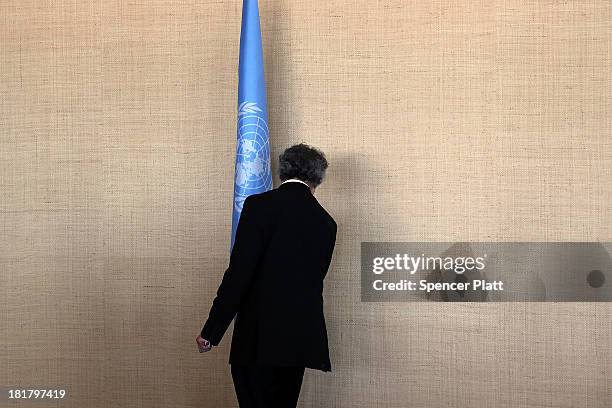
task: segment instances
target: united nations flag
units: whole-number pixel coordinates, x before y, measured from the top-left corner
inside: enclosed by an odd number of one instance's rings
[[[258,0],[243,0],[241,33],[240,42],[238,100],[237,138],[231,243],[230,252],[233,247],[237,227],[244,201],[249,195],[266,191],[272,189],[272,179],[270,163],[270,151],[264,68],[258,5]]]

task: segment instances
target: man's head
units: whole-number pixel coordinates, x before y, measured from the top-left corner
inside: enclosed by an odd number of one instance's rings
[[[328,163],[323,152],[313,147],[301,143],[287,148],[279,157],[279,175],[281,182],[291,179],[298,179],[305,182],[310,186],[312,191],[321,184],[325,176],[325,172],[328,167]]]

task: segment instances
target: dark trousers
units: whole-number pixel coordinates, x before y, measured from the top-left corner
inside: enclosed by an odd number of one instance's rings
[[[273,366],[241,365],[231,364],[231,372],[240,408],[295,408],[298,400],[303,378],[305,367],[289,367]]]

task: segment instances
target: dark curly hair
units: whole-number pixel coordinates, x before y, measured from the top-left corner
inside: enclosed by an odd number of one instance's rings
[[[287,148],[279,157],[279,176],[281,181],[295,178],[311,184],[315,187],[322,183],[325,173],[328,167],[328,163],[323,152],[304,143],[300,143]]]

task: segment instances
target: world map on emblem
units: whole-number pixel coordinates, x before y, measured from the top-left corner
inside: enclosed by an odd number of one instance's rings
[[[244,201],[249,195],[266,191],[272,188],[272,179],[270,161],[269,130],[262,111],[256,103],[250,102],[243,102],[238,108],[237,147],[235,177],[234,206],[236,211],[241,212]]]

